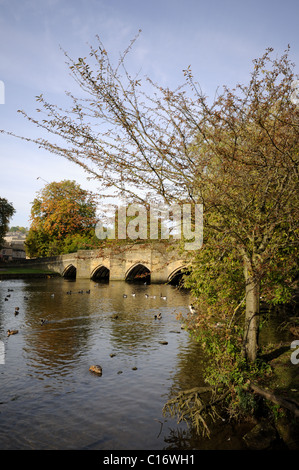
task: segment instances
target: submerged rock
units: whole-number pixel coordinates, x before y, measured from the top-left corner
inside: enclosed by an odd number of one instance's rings
[[[294,419],[290,419],[286,416],[282,416],[277,419],[275,423],[276,430],[286,446],[290,450],[299,450],[299,424]]]
[[[270,448],[273,443],[277,438],[276,430],[267,420],[263,420],[256,425],[253,429],[246,434],[243,438],[246,443],[247,447],[252,450],[265,450]]]
[[[102,375],[102,367],[99,365],[92,365],[91,367],[90,365],[89,371],[98,375]]]

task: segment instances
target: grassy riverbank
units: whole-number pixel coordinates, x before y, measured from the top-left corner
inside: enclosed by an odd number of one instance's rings
[[[1,268],[0,269],[0,279],[24,278],[40,277],[42,278],[45,277],[50,277],[59,276],[59,274],[49,270],[47,270],[36,268],[13,267],[3,267]]]

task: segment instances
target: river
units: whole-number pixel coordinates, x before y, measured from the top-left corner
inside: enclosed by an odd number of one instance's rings
[[[239,448],[243,446],[227,427],[214,440],[200,441],[184,423],[177,424],[176,420],[162,414],[163,405],[175,392],[202,384],[200,363],[204,361],[199,344],[192,340],[186,331],[182,329],[176,314],[188,312],[189,294],[168,285],[147,285],[122,282],[99,283],[89,280],[70,281],[62,278],[51,279],[5,280],[0,281],[0,339],[4,352],[0,366],[0,449],[89,449],[120,450],[176,449],[185,450],[207,448]],[[98,376],[88,371],[92,364],[101,364],[103,376]],[[17,329],[19,334],[7,336],[7,329]],[[163,317],[159,320],[154,317],[159,312]],[[15,316],[15,307],[20,308]]]

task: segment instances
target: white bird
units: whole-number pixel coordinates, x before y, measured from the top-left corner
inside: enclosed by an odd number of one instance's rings
[[[160,299],[166,300],[168,298],[166,296],[162,296],[162,293],[160,297],[162,298]]]
[[[193,305],[191,304],[190,303],[189,308],[190,312],[193,314],[197,313],[196,312],[196,311]]]

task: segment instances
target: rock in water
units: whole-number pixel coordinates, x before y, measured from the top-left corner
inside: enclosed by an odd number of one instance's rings
[[[242,437],[246,443],[248,448],[252,450],[265,450],[271,448],[271,444],[276,440],[276,431],[274,427],[266,420],[264,419],[259,423],[250,431],[246,435]]]
[[[91,367],[90,365],[89,371],[90,371],[98,375],[102,375],[102,367],[99,365],[92,365]]]

